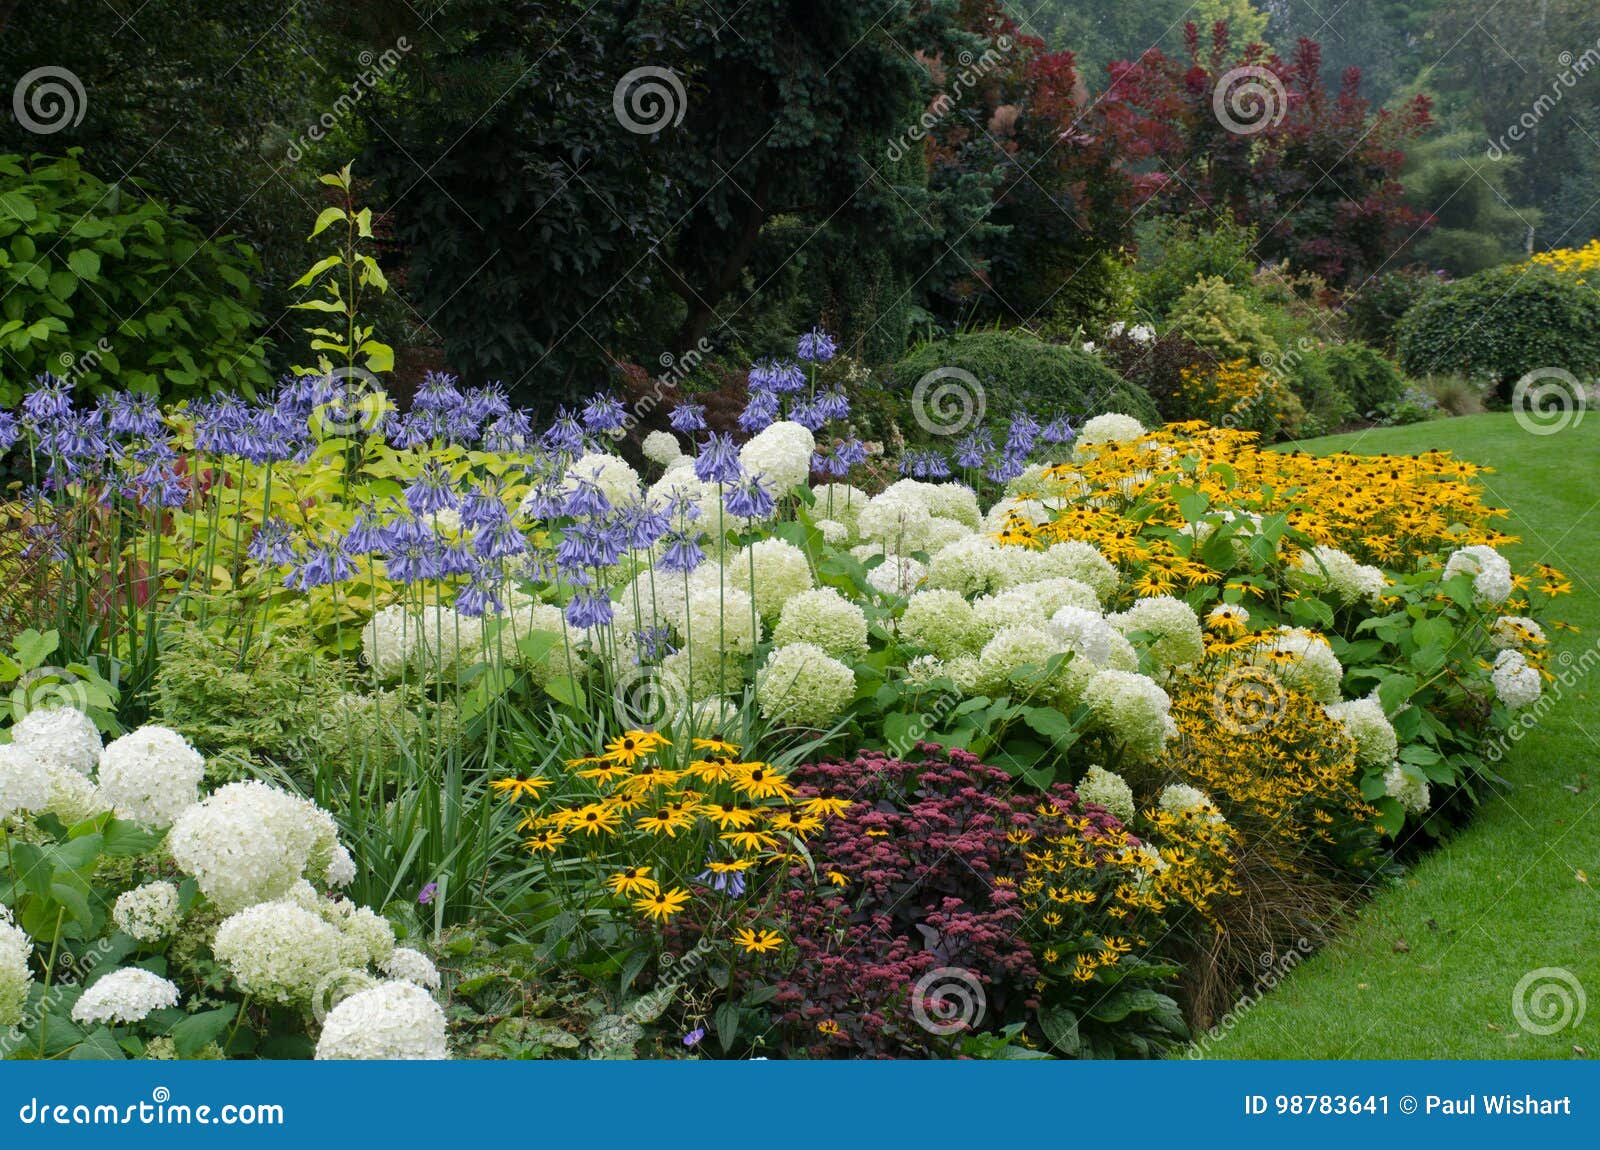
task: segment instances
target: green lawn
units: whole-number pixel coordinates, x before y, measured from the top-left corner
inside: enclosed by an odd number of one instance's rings
[[[1208,1049],[1211,1058],[1560,1058],[1600,1056],[1600,778],[1600,718],[1590,701],[1600,690],[1600,416],[1592,412],[1584,423],[1544,438],[1524,432],[1510,415],[1486,415],[1330,437],[1296,445],[1320,455],[1345,448],[1365,454],[1417,452],[1438,447],[1496,470],[1484,478],[1491,503],[1511,509],[1502,529],[1523,539],[1511,555],[1515,565],[1547,561],[1570,575],[1575,594],[1556,600],[1560,616],[1582,628],[1582,635],[1560,634],[1557,649],[1571,654],[1559,700],[1500,763],[1512,789],[1487,800],[1468,826],[1361,908],[1348,935],[1307,961],[1258,1003],[1242,1011],[1237,1025]],[[1551,966],[1571,973],[1586,991],[1587,1011],[1581,1025],[1545,1037],[1525,1032],[1511,1010],[1514,990],[1526,973]]]

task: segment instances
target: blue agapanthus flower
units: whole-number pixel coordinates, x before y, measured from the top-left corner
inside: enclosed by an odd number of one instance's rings
[[[706,426],[704,404],[685,400],[674,407],[669,417],[670,426],[676,431],[686,433],[704,430]]]
[[[837,348],[833,339],[819,327],[814,327],[811,331],[803,334],[798,338],[796,355],[800,360],[815,362],[827,362],[835,356]]]

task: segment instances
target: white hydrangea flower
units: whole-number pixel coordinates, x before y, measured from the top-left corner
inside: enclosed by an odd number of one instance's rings
[[[1532,649],[1544,645],[1547,640],[1543,628],[1533,619],[1521,616],[1505,616],[1495,620],[1490,629],[1490,641],[1498,649]]]
[[[1135,761],[1148,761],[1159,755],[1167,740],[1177,732],[1170,716],[1170,698],[1158,684],[1145,675],[1106,668],[1095,673],[1083,692],[1083,702],[1088,705],[1098,726],[1107,731],[1121,743],[1126,753]]]
[[[441,976],[436,966],[427,956],[412,948],[396,947],[380,965],[380,969],[392,979],[409,982],[428,990],[437,990],[441,984]]]
[[[324,872],[323,878],[326,886],[334,888],[342,888],[347,886],[357,878],[357,868],[353,858],[344,846],[338,845],[332,851],[329,863]]]
[[[1374,566],[1360,564],[1349,554],[1337,548],[1318,545],[1309,551],[1302,552],[1288,570],[1289,580],[1292,586],[1317,593],[1328,592],[1343,606],[1361,603],[1376,607],[1380,602],[1388,581],[1382,570]]]
[[[13,1027],[21,1021],[32,983],[32,976],[29,961],[33,944],[28,935],[13,923],[11,910],[0,904],[0,1028]]]
[[[1001,546],[989,537],[974,535],[947,544],[936,552],[931,552],[927,582],[930,587],[953,591],[969,597],[989,592],[1001,586]]]
[[[779,646],[808,641],[840,660],[858,659],[866,654],[868,647],[868,623],[863,610],[832,587],[822,587],[800,593],[783,604],[778,622],[773,632],[773,642]]]
[[[1020,496],[1009,496],[994,504],[985,515],[980,528],[984,534],[994,535],[1006,528],[1014,519],[1032,526],[1038,526],[1051,522],[1055,517],[1051,508],[1038,499]]]
[[[1067,648],[1074,652],[1076,661],[1098,668],[1106,667],[1128,671],[1137,670],[1138,657],[1131,645],[1107,620],[1096,612],[1080,607],[1068,605],[1058,609],[1050,619],[1050,628],[1062,636]]]
[[[1396,761],[1385,773],[1384,778],[1386,795],[1397,800],[1408,812],[1419,814],[1426,812],[1431,806],[1430,783],[1418,767]]]
[[[675,434],[663,430],[654,430],[645,435],[641,445],[642,454],[650,461],[666,467],[684,455]]]
[[[50,766],[49,770],[51,789],[49,798],[42,810],[59,818],[64,825],[70,827],[103,814],[110,808],[95,783],[72,768],[63,766]]]
[[[929,510],[936,517],[953,521],[971,530],[978,530],[983,518],[975,490],[963,483],[950,481],[937,484],[921,484],[921,496]]]
[[[1170,669],[1198,662],[1204,657],[1204,641],[1199,619],[1187,603],[1173,597],[1163,595],[1139,599],[1129,610],[1108,616],[1108,622],[1126,637],[1142,631],[1152,636],[1148,653],[1162,669]]]
[[[814,434],[803,426],[792,421],[778,421],[759,432],[744,444],[739,453],[741,463],[747,474],[760,477],[772,492],[779,497],[786,495],[795,487],[807,483],[811,470],[812,456],[816,449]]]
[[[855,679],[851,668],[814,644],[802,642],[774,649],[757,675],[756,700],[763,718],[791,725],[815,728],[827,728],[849,705],[855,695]]]
[[[1339,702],[1343,668],[1325,638],[1315,632],[1302,628],[1281,628],[1256,661],[1270,670],[1289,687],[1306,692],[1320,702],[1329,703]]]
[[[1046,626],[1024,623],[1001,627],[985,644],[978,656],[977,688],[987,693],[998,694],[1026,690],[1031,697],[1061,698],[1078,696],[1088,678],[1088,670],[1075,659],[1066,660],[1051,673],[1048,679],[1036,682],[1031,680],[1025,686],[1012,683],[1012,676],[1026,667],[1032,668],[1033,675],[1041,673],[1053,657],[1066,653],[1067,649],[1062,636]]]
[[[936,589],[915,592],[909,599],[898,624],[898,632],[904,640],[946,659],[973,652],[979,636],[973,617],[973,608],[962,595],[952,590]]]
[[[178,815],[199,801],[199,786],[205,774],[205,759],[180,735],[162,726],[147,725],[106,745],[100,760],[98,779],[102,797],[120,817],[158,830],[169,826]]]
[[[1365,698],[1324,705],[1325,712],[1340,724],[1356,744],[1356,762],[1364,767],[1373,767],[1393,761],[1398,751],[1397,735],[1380,702],[1374,698]]]
[[[1076,455],[1081,449],[1108,443],[1117,443],[1138,439],[1147,433],[1147,429],[1137,420],[1130,416],[1114,413],[1107,413],[1090,419],[1079,430],[1073,442]]]
[[[327,910],[327,915],[339,929],[346,942],[343,958],[348,965],[359,968],[371,965],[380,965],[393,953],[396,943],[393,929],[386,918],[369,908],[343,899],[333,902],[323,900]]]
[[[927,566],[915,558],[890,556],[885,561],[867,572],[865,581],[876,590],[885,595],[906,596],[916,589],[926,578],[928,570]]]
[[[815,586],[810,565],[806,553],[783,539],[769,538],[760,540],[741,550],[728,561],[726,570],[731,586],[754,596],[761,618],[769,624],[777,621],[785,601]]]
[[[1120,775],[1093,764],[1076,787],[1080,800],[1098,805],[1125,823],[1131,822],[1135,814],[1135,800],[1131,787]]]
[[[227,911],[281,897],[309,872],[325,875],[338,846],[337,828],[328,814],[304,800],[254,780],[228,784],[184,812],[173,826],[167,847],[181,870],[195,878],[203,893],[222,910]]]
[[[626,461],[610,453],[590,453],[582,456],[569,466],[563,478],[561,491],[565,493],[575,492],[583,484],[590,484],[597,488],[612,506],[616,507],[639,500],[641,493],[641,478]]]
[[[744,590],[730,586],[719,589],[714,587],[696,588],[690,592],[685,615],[686,640],[696,650],[696,663],[707,663],[706,652],[715,655],[719,652],[734,658],[750,655],[765,634],[761,618],[753,615],[752,600]]]
[[[700,481],[690,466],[673,466],[648,489],[646,503],[657,510],[670,511],[673,527],[687,526],[682,520],[688,519],[688,526],[715,535],[720,528],[735,529],[740,522],[734,517],[727,515],[718,486]]]
[[[218,927],[212,949],[216,958],[232,973],[242,989],[263,1000],[284,1004],[307,1004],[332,975],[343,969],[347,946],[340,930],[317,913],[290,900],[255,904],[228,917]]]
[[[151,943],[170,936],[178,928],[180,911],[180,896],[176,885],[165,881],[154,881],[120,894],[114,905],[112,916],[117,927],[131,937],[141,942]]]
[[[1157,798],[1157,806],[1166,814],[1180,817],[1189,813],[1197,813],[1212,822],[1223,822],[1223,817],[1213,801],[1205,792],[1186,784],[1170,784],[1162,789]]]
[[[848,543],[850,536],[850,529],[842,522],[832,519],[823,518],[815,521],[815,526],[823,537],[824,542],[831,546],[843,546]]]
[[[0,820],[24,811],[40,811],[48,806],[52,791],[51,774],[44,762],[31,752],[12,744],[0,744]]]
[[[1492,548],[1484,545],[1474,545],[1462,548],[1451,554],[1445,564],[1442,577],[1447,580],[1461,574],[1473,575],[1474,598],[1480,605],[1497,605],[1504,602],[1511,594],[1513,589],[1512,573],[1508,562]]]
[[[92,719],[75,707],[61,706],[29,711],[11,727],[11,743],[32,753],[49,767],[63,767],[86,777],[94,770],[102,750],[102,741],[98,730]]]
[[[814,502],[812,510],[816,514],[844,525],[852,538],[855,534],[860,513],[871,497],[864,491],[847,483],[832,482],[814,486],[811,490]]]
[[[396,604],[380,609],[370,619],[361,632],[363,657],[380,680],[396,679],[417,662],[421,648],[421,629],[419,620],[402,605]]]
[[[114,1024],[131,1024],[141,1021],[154,1011],[178,1006],[179,992],[175,984],[142,968],[124,968],[104,974],[85,990],[73,1007],[71,1014],[73,1020],[83,1025]]]
[[[315,1054],[316,1060],[448,1060],[446,1018],[427,990],[408,981],[393,981],[353,994],[334,1007],[325,1020]]]
[[[1500,651],[1491,670],[1491,681],[1498,700],[1509,709],[1515,710],[1536,702],[1542,694],[1542,681],[1538,670],[1527,662],[1526,658],[1518,650],[1509,649]]]

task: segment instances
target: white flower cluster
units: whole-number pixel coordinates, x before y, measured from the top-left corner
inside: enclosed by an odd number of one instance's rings
[[[1134,417],[1113,413],[1107,413],[1093,418],[1085,423],[1073,440],[1076,455],[1083,449],[1109,443],[1119,443],[1138,439],[1147,433],[1147,429]]]
[[[291,900],[257,903],[230,916],[219,925],[212,946],[213,953],[245,991],[262,1000],[283,1004],[308,1004],[336,973],[347,967],[344,935],[321,915]]]
[[[683,457],[682,449],[676,437],[668,431],[654,430],[645,435],[641,445],[641,450],[645,458],[664,467],[670,466],[673,462]]]
[[[852,542],[859,538],[857,529],[860,515],[870,498],[866,492],[847,483],[832,482],[814,486],[811,490],[813,501],[813,513],[843,526],[847,531],[846,542]]]
[[[1498,649],[1533,649],[1545,644],[1547,640],[1543,628],[1533,619],[1520,616],[1506,616],[1495,619],[1490,631],[1490,641]]]
[[[1323,705],[1325,712],[1340,724],[1356,745],[1356,762],[1363,767],[1373,767],[1392,762],[1398,751],[1397,735],[1378,699],[1369,697]]]
[[[1499,701],[1509,709],[1515,710],[1536,702],[1542,694],[1542,681],[1538,669],[1529,664],[1522,652],[1512,649],[1501,650],[1495,661],[1491,673],[1491,682]]]
[[[626,461],[611,453],[590,453],[582,456],[569,466],[563,478],[561,489],[564,493],[571,493],[586,485],[591,485],[599,490],[614,508],[635,501],[640,497],[641,478]]]
[[[166,828],[184,811],[199,801],[199,787],[205,772],[205,760],[181,735],[161,726],[147,725],[108,744],[101,753],[98,776],[101,797],[119,817],[156,829]]]
[[[1385,575],[1378,567],[1358,563],[1353,557],[1338,548],[1319,546],[1300,554],[1286,572],[1291,585],[1315,593],[1328,593],[1343,607],[1361,603],[1374,607],[1379,605],[1387,583]]]
[[[1108,616],[1108,622],[1125,636],[1143,632],[1152,637],[1147,649],[1158,666],[1167,670],[1198,662],[1204,657],[1204,641],[1200,622],[1194,611],[1184,601],[1163,595],[1140,599],[1129,610]]]
[[[114,970],[100,977],[84,991],[72,1008],[71,1018],[84,1025],[115,1024],[129,1024],[141,1021],[156,1010],[175,1007],[179,1000],[178,988],[171,982],[146,970],[137,967]]]
[[[1307,628],[1278,628],[1275,638],[1261,650],[1256,661],[1277,675],[1286,686],[1309,694],[1319,702],[1334,703],[1340,701],[1343,668],[1327,641],[1322,635]]]
[[[1205,792],[1186,784],[1171,784],[1163,788],[1157,798],[1157,807],[1166,814],[1179,817],[1189,814],[1198,815],[1212,822],[1223,822],[1223,817],[1215,804]]]
[[[363,657],[379,679],[386,681],[399,678],[417,662],[420,649],[420,628],[412,612],[402,605],[395,604],[376,611],[363,628],[361,635]]]
[[[381,970],[392,979],[409,982],[429,990],[437,990],[441,984],[441,976],[436,966],[427,956],[412,948],[396,947],[379,965]]]
[[[0,820],[19,813],[43,810],[49,802],[52,786],[51,776],[44,763],[35,756],[14,744],[0,744]]]
[[[1125,823],[1133,819],[1135,812],[1135,800],[1131,787],[1121,776],[1098,765],[1092,765],[1076,788],[1080,800],[1098,805]]]
[[[829,727],[852,701],[855,691],[854,674],[850,667],[812,643],[797,642],[772,650],[756,678],[756,701],[763,717],[776,722],[811,728]]]
[[[397,980],[355,993],[337,1004],[327,1016],[314,1056],[320,1060],[448,1060],[445,1014],[425,989],[409,981]]]
[[[1384,774],[1386,796],[1397,800],[1408,812],[1419,814],[1426,812],[1431,806],[1430,783],[1418,767],[1396,761]]]
[[[729,560],[725,569],[729,586],[753,596],[761,618],[769,624],[776,622],[786,602],[793,597],[811,589],[814,584],[810,563],[804,551],[783,539],[767,538],[758,541],[734,554]]]
[[[26,933],[14,924],[10,909],[0,904],[0,1027],[10,1027],[20,1023],[32,983],[29,960],[33,943]]]
[[[1464,574],[1473,576],[1474,599],[1481,605],[1500,605],[1511,595],[1513,588],[1512,572],[1509,563],[1491,547],[1480,545],[1463,547],[1451,554],[1445,564],[1442,577],[1448,579]]]
[[[799,642],[808,642],[820,648],[829,655],[842,660],[856,659],[866,655],[868,647],[868,622],[861,608],[832,587],[822,587],[801,592],[783,603],[772,641],[780,647]]]
[[[1170,716],[1170,698],[1159,685],[1147,677],[1133,672],[1105,669],[1095,674],[1084,691],[1083,701],[1090,709],[1098,726],[1106,730],[1122,744],[1125,753],[1135,761],[1149,761],[1159,755],[1167,739],[1176,736],[1176,727]]]
[[[87,778],[97,765],[102,751],[102,740],[93,720],[73,706],[32,709],[11,727],[12,744],[29,752],[39,759],[52,771],[68,770]]]
[[[180,910],[180,900],[178,888],[170,882],[154,881],[125,892],[118,897],[113,907],[112,917],[118,928],[131,937],[141,942],[149,943],[158,941],[170,935],[178,928]]]
[[[228,784],[180,815],[169,836],[168,848],[180,869],[195,878],[202,892],[223,911],[230,911],[284,896],[299,880],[310,875],[325,879],[339,847],[336,825],[328,814],[309,802],[255,780]]]
[[[739,453],[740,461],[748,475],[760,477],[762,481],[775,496],[781,497],[790,493],[793,488],[805,484],[810,474],[816,443],[812,432],[794,421],[778,421],[759,432],[744,444]]]
[[[933,484],[908,478],[892,484],[879,494],[867,500],[857,516],[856,531],[863,540],[878,544],[884,554],[907,555],[918,551],[931,553],[959,540],[972,536],[982,522],[975,494],[964,483]]]

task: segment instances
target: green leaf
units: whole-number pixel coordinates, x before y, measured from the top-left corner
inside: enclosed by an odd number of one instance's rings
[[[576,708],[581,706],[582,692],[578,683],[571,676],[557,676],[545,685],[545,692],[559,702]]]
[[[1082,1051],[1078,1015],[1065,1005],[1042,1008],[1038,1016],[1041,1028],[1055,1051],[1063,1057],[1070,1058],[1076,1057]]]
[[[68,1056],[69,1060],[110,1060],[117,1061],[126,1060],[127,1056],[116,1040],[115,1036],[109,1028],[102,1026],[86,1036],[80,1044],[76,1046]]]
[[[313,229],[307,239],[314,238],[335,222],[343,221],[348,218],[344,210],[338,207],[330,207],[323,210],[318,216]]]
[[[85,248],[72,251],[67,257],[67,264],[80,279],[95,279],[99,274],[101,266],[101,258],[98,252]]]
[[[179,1056],[185,1058],[193,1058],[208,1044],[217,1040],[230,1027],[242,1008],[242,1003],[240,1007],[228,1007],[190,1015],[173,1027],[170,1033]]]
[[[1058,744],[1063,743],[1069,744],[1076,740],[1076,727],[1061,711],[1052,707],[1029,707],[1023,713],[1023,720],[1032,730]]]
[[[737,1003],[725,1002],[717,1008],[714,1018],[719,1043],[724,1053],[731,1051],[738,1032],[741,1016],[741,1012]]]
[[[155,848],[164,836],[160,833],[148,830],[130,822],[114,819],[104,828],[102,851],[108,857],[118,858],[139,856]]]

